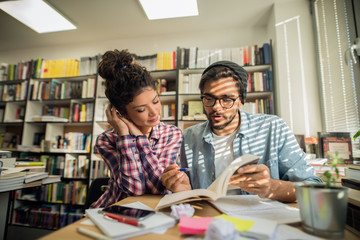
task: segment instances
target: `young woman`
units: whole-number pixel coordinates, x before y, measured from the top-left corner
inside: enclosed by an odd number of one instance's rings
[[[128,196],[141,195],[146,193],[155,194],[167,193],[161,182],[161,176],[165,168],[176,161],[182,141],[182,133],[177,127],[160,122],[161,103],[157,94],[155,82],[146,69],[135,62],[131,54],[126,50],[113,50],[105,53],[98,67],[98,71],[101,77],[105,79],[105,93],[110,102],[106,110],[107,119],[112,128],[104,132],[97,138],[96,147],[110,170],[110,179],[106,191],[91,207],[104,207],[114,203]]]

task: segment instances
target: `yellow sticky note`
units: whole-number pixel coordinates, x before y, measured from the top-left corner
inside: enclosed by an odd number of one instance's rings
[[[247,231],[251,229],[255,223],[255,221],[247,220],[242,219],[229,216],[225,214],[222,214],[222,215],[215,217],[218,218],[222,218],[225,220],[234,224],[237,231]]]

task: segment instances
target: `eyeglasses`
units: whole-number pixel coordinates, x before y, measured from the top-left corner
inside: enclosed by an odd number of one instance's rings
[[[220,98],[216,98],[211,96],[203,95],[205,96],[201,96],[202,101],[205,107],[213,107],[217,101],[218,99],[219,101],[219,102],[222,107],[227,109],[232,108],[235,102],[239,97],[234,98],[224,97]]]

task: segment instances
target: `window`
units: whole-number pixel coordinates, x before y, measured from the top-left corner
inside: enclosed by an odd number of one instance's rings
[[[351,0],[312,0],[312,6],[317,42],[317,46],[319,66],[319,84],[323,122],[323,130],[329,132],[350,132],[352,137],[360,128],[359,119],[360,73],[359,56],[356,63],[351,59],[346,65],[345,60],[345,53],[355,41],[357,33],[355,15],[353,10],[354,2]],[[355,156],[359,156],[359,143],[353,143],[353,151]]]

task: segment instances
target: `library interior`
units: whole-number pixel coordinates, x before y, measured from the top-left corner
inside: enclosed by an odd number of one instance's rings
[[[360,239],[360,1],[354,0],[179,0],[106,0],[21,0],[0,2],[0,239],[131,239],[184,239],[190,236],[207,239],[286,239],[296,236],[300,239]],[[126,166],[124,149],[113,154],[126,170],[118,168],[116,174],[104,159],[107,153],[95,144],[105,131],[117,133],[109,118],[108,82],[100,75],[98,67],[106,51],[127,49],[134,61],[147,69],[155,83],[155,90],[161,104],[159,118],[162,123],[175,126],[183,132],[193,126],[207,122],[211,125],[199,84],[205,69],[215,62],[230,61],[246,69],[246,100],[238,112],[258,116],[277,116],[285,122],[305,163],[324,183],[318,184],[293,182],[296,202],[288,203],[252,195],[228,195],[230,176],[247,163],[258,164],[271,155],[255,156],[249,151],[239,158],[232,156],[233,160],[207,189],[196,189],[177,193],[152,191],[153,182],[146,182],[147,190],[138,195],[128,189],[129,183],[113,176],[130,174],[132,165],[145,170],[144,159],[155,153],[146,151],[133,155],[142,161]],[[135,219],[91,206],[102,194],[112,189],[115,185],[128,196],[115,201],[116,206],[123,205],[131,209],[121,214],[150,214],[145,217]],[[178,155],[168,165],[177,162],[184,177],[190,176],[196,167],[180,165],[180,155],[189,154],[179,147]],[[229,96],[215,98],[213,105],[224,107]],[[46,19],[50,12],[58,14],[54,24]],[[30,14],[24,19],[33,20],[28,23],[21,21],[21,12]],[[114,145],[123,144],[124,140],[119,136]],[[289,160],[279,157],[275,161],[284,163]],[[153,171],[162,173],[167,165]],[[66,29],[61,29],[59,23],[64,20]],[[148,11],[152,6],[159,17]],[[131,148],[136,152],[140,147],[138,143]],[[271,141],[280,142],[276,133]],[[41,8],[47,13],[44,17],[39,14]],[[38,20],[40,27],[33,25]],[[181,13],[190,9],[191,13]]]

